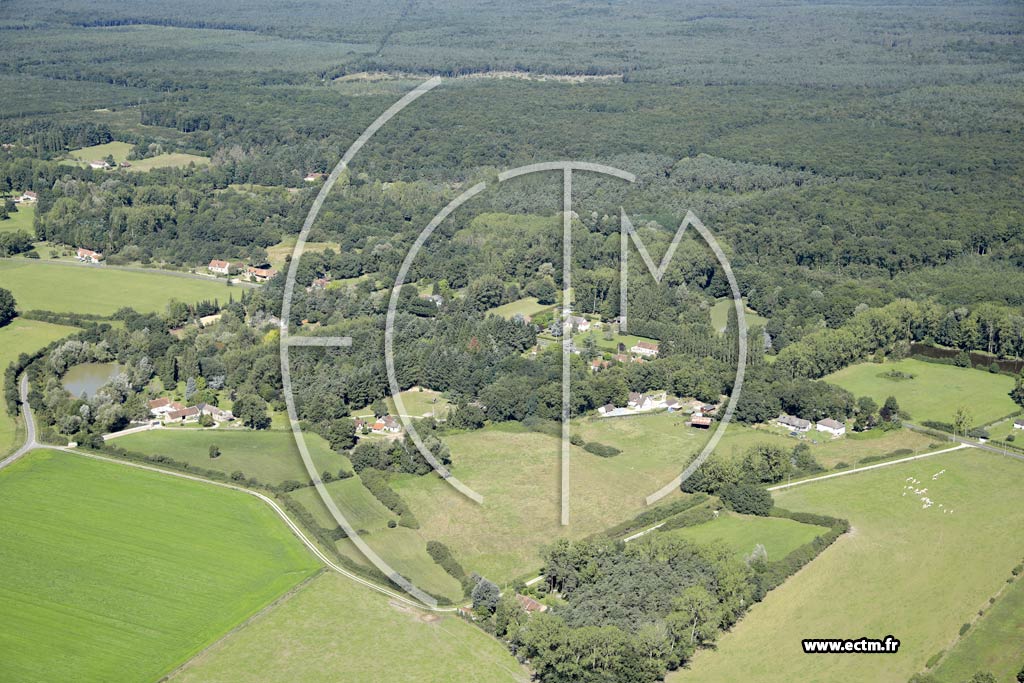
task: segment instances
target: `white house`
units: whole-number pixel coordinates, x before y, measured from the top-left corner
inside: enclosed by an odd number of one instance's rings
[[[839,437],[844,435],[846,431],[846,427],[845,424],[830,418],[826,418],[816,423],[816,429],[817,431],[831,434],[833,438]]]
[[[103,260],[103,255],[104,254],[80,247],[77,250],[77,259],[83,262],[98,263]]]
[[[212,417],[215,422],[225,422],[234,420],[236,418],[231,411],[222,409],[216,406],[214,406],[209,404],[201,403],[194,407],[199,411],[199,415],[208,415]]]
[[[110,167],[106,160],[95,160],[88,163],[90,168],[99,170],[102,169],[106,169]]]
[[[650,410],[654,408],[654,401],[650,396],[636,392],[630,392],[627,406],[637,411]]]
[[[207,267],[209,271],[217,274],[226,275],[230,274],[231,270],[240,268],[240,264],[233,264],[224,260],[214,259],[210,261]]]
[[[328,176],[328,174],[319,172],[313,172],[304,176],[304,182],[316,182]]]
[[[160,417],[176,409],[175,404],[169,398],[162,397],[147,402],[147,406],[151,414],[155,417]]]
[[[1013,427],[1015,429],[1019,429],[1024,430],[1024,419],[1019,419],[1014,422]]]
[[[591,321],[583,317],[577,316],[570,316],[569,321],[573,328],[579,332],[588,332],[591,328]]]
[[[657,357],[659,349],[659,344],[642,341],[638,341],[637,344],[630,348],[631,353],[641,356],[650,357]]]
[[[777,418],[777,423],[794,431],[804,433],[810,431],[812,425],[811,425],[810,421],[784,414]]]
[[[372,426],[371,431],[378,434],[397,433],[401,431],[401,424],[393,416],[387,415],[377,420]]]
[[[15,201],[21,203],[32,203],[37,201],[38,197],[36,192],[30,191],[26,191],[20,195],[20,197],[16,198]]]

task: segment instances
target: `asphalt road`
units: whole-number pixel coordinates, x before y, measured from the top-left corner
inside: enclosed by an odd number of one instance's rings
[[[24,444],[15,452],[0,462],[0,468],[1,470],[17,460],[29,451],[39,446],[36,440],[36,434],[35,425],[31,410],[28,401],[28,380],[27,375],[23,374],[20,381],[19,389],[22,413],[24,417],[26,428],[26,439]]]

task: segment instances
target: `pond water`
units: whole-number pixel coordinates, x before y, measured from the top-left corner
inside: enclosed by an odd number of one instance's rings
[[[115,363],[83,363],[70,368],[62,378],[62,384],[74,397],[80,397],[83,392],[90,398],[94,396],[97,390],[116,376],[121,370],[121,366]]]

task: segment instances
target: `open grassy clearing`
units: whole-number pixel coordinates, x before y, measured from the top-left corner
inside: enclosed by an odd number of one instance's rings
[[[848,518],[854,529],[752,609],[731,632],[721,637],[717,650],[698,652],[691,669],[668,676],[673,683],[754,679],[765,683],[799,681],[904,681],[923,667],[928,658],[948,645],[959,629],[1000,587],[1024,554],[1024,537],[1006,531],[1024,526],[1024,510],[1018,503],[1024,468],[1019,461],[971,449],[777,492],[777,504],[788,509],[821,513]],[[883,637],[889,633],[902,640],[898,654],[870,657],[803,655],[800,640],[807,637]],[[928,509],[912,491],[903,496],[908,477],[915,477],[935,504]]]
[[[735,551],[737,555],[744,558],[750,555],[758,543],[765,547],[769,560],[779,560],[795,549],[811,541],[826,530],[825,528],[796,522],[788,519],[742,515],[722,510],[718,518],[700,525],[673,530],[663,533],[688,539],[700,543],[704,543],[720,540]]]
[[[183,167],[193,163],[198,166],[209,165],[211,159],[202,156],[184,153],[165,153],[144,159],[128,160],[128,156],[133,146],[129,143],[116,141],[108,143],[69,151],[69,156],[80,165],[86,165],[92,161],[105,160],[108,155],[113,157],[115,163],[119,164],[126,161],[132,165],[125,170],[136,171],[147,171],[158,168],[173,167]]]
[[[1024,582],[1018,578],[991,607],[986,606],[986,612],[940,663],[934,674],[940,683],[962,683],[979,671],[987,671],[993,674],[997,681],[1012,681],[1024,664],[1024,614]]]
[[[447,683],[451,681],[473,681],[501,683],[526,682],[530,677],[501,643],[459,618],[448,615],[429,615],[391,603],[389,599],[336,574],[323,574],[282,603],[189,662],[172,680],[181,683],[260,683],[326,680],[357,683],[368,681],[416,681],[422,683]]]
[[[462,586],[441,568],[426,552],[426,542],[432,538],[420,531],[399,526],[388,528],[388,521],[399,519],[372,495],[362,484],[358,476],[326,484],[333,500],[348,520],[361,534],[366,542],[394,568],[424,590],[436,596],[456,600],[462,597]],[[310,511],[321,525],[327,528],[333,528],[337,525],[314,488],[293,491],[292,497]],[[336,544],[339,551],[364,564],[369,564],[350,541],[343,539]]]
[[[734,306],[734,301],[730,298],[717,300],[710,310],[711,323],[713,328],[720,333],[725,331],[727,323],[728,310]],[[764,326],[768,323],[768,319],[758,314],[748,307],[745,307],[745,318],[747,323],[748,329],[755,326]]]
[[[0,587],[0,648],[4,654],[3,677],[9,680],[152,681],[176,667],[318,569],[316,561],[273,512],[257,499],[234,491],[62,453],[36,451],[0,473],[0,513],[8,530],[0,538],[5,578]]]
[[[399,393],[404,404],[407,414],[415,416],[426,416],[430,415],[440,419],[446,419],[450,404],[440,393],[426,389],[415,388]],[[388,408],[393,414],[398,412],[393,399],[390,395],[387,399]]]
[[[288,479],[304,483],[310,480],[290,430],[270,430],[256,431],[219,427],[215,429],[190,429],[170,428],[145,431],[118,438],[111,443],[125,449],[151,455],[165,455],[198,467],[221,471],[227,474],[238,471],[265,484],[277,485]],[[318,472],[329,471],[335,476],[341,468],[352,471],[348,458],[331,450],[325,440],[316,434],[306,433],[305,438]],[[210,445],[215,445],[221,450],[221,456],[213,460],[209,456]]]
[[[9,213],[9,217],[4,220],[0,220],[0,233],[5,232],[12,232],[23,231],[34,237],[35,231],[33,223],[36,209],[35,203],[20,203],[16,206],[16,210]]]
[[[297,236],[288,236],[277,244],[267,248],[268,260],[273,267],[283,270],[286,265],[286,257],[292,256],[297,240]],[[322,252],[329,248],[337,253],[341,251],[340,245],[336,243],[326,242],[306,242],[303,249],[304,252]],[[272,188],[274,189],[281,190],[281,188]]]
[[[539,313],[552,309],[553,305],[540,304],[536,297],[528,297],[496,307],[487,312],[508,319],[520,315],[527,317],[531,317]]]
[[[233,291],[227,288],[222,281],[207,281],[157,273],[146,273],[80,266],[53,265],[42,261],[20,260],[0,260],[0,282],[14,294],[20,310],[47,310],[61,312],[87,313],[108,316],[127,305],[141,312],[162,311],[171,299],[192,302],[207,299],[226,302]]]
[[[51,324],[39,321],[17,318],[5,326],[0,327],[0,369],[5,369],[22,353],[32,352],[45,346],[51,342],[76,332],[77,328]],[[6,402],[0,405],[0,457],[16,449],[23,436],[16,427],[14,418],[7,413]]]
[[[929,420],[951,423],[958,406],[966,407],[972,418],[972,426],[988,423],[1020,409],[1007,395],[1013,387],[1013,378],[972,369],[908,359],[899,361],[881,364],[863,363],[851,366],[827,376],[825,380],[841,386],[858,396],[869,395],[881,405],[888,395],[895,396],[902,408],[910,413],[911,420],[918,422]],[[912,374],[914,379],[892,379],[885,376],[890,370]]]

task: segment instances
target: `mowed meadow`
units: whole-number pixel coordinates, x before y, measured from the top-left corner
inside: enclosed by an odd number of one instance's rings
[[[237,491],[65,453],[37,450],[0,472],[0,511],[5,527],[0,546],[5,578],[0,587],[0,650],[3,654],[2,679],[14,681],[153,681],[168,673],[319,569],[317,561],[274,513],[259,500]]]
[[[971,418],[971,426],[983,425],[1020,410],[1008,395],[1015,383],[1011,376],[911,359],[881,364],[863,363],[847,367],[823,379],[849,390],[856,396],[871,396],[880,406],[888,396],[894,396],[913,422],[932,421],[952,423],[955,412],[961,407],[966,408]]]
[[[17,318],[8,324],[0,328],[0,369],[5,369],[23,353],[30,353],[77,331],[75,328],[22,318]],[[24,435],[17,429],[14,417],[8,414],[6,404],[0,404],[0,457],[16,449]]]
[[[121,308],[130,307],[141,312],[162,311],[171,299],[188,302],[218,299],[225,303],[233,292],[239,298],[242,292],[226,287],[223,280],[204,280],[154,272],[136,272],[109,268],[49,263],[41,261],[0,259],[0,285],[13,293],[20,311],[41,310],[109,316]]]
[[[776,504],[784,508],[848,518],[853,529],[758,604],[731,631],[720,638],[716,649],[698,652],[689,669],[668,676],[670,683],[714,683],[752,679],[762,683],[873,681],[902,682],[923,669],[929,658],[954,643],[961,625],[971,620],[999,590],[1024,556],[1024,536],[1011,530],[1024,528],[1024,509],[1019,504],[1019,491],[1024,479],[1024,463],[995,454],[966,448],[951,453],[775,492]],[[884,656],[804,655],[801,649],[802,638],[882,638],[891,634],[902,642],[898,653]],[[1021,662],[1004,658],[996,680],[1009,680]]]
[[[415,681],[419,683],[448,683],[452,681],[471,681],[483,683],[525,683],[531,679],[526,671],[509,653],[504,645],[456,616],[416,611],[335,574],[324,573],[270,611],[263,614],[188,663],[171,680],[177,683],[290,683],[296,681],[333,681],[341,683],[362,683],[374,681]]]

